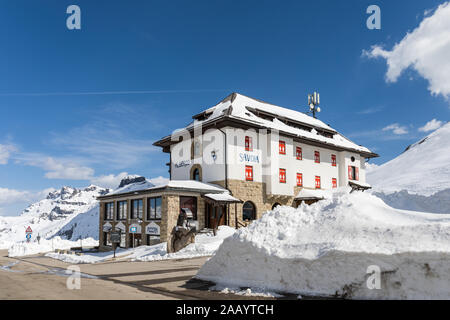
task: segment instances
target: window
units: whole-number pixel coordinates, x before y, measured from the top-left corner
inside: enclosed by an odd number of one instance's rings
[[[142,219],[143,215],[143,200],[141,199],[131,200],[131,219]]]
[[[296,159],[298,160],[302,160],[302,148],[300,147],[296,147]]]
[[[245,169],[245,177],[246,181],[253,181],[253,167],[251,166],[246,166]]]
[[[286,183],[286,169],[279,169],[279,182],[282,183]]]
[[[117,204],[117,220],[126,220],[127,218],[127,201],[118,201]]]
[[[197,198],[195,197],[180,196],[180,209],[185,208],[190,209],[193,215],[193,220],[197,220]]]
[[[161,218],[161,210],[162,198],[160,197],[156,197],[154,198],[148,198],[147,211],[147,220],[160,220]]]
[[[197,168],[195,168],[193,172],[193,180],[198,181],[200,181],[200,170]]]
[[[320,153],[319,151],[315,151],[314,156],[315,163],[320,163]]]
[[[152,245],[158,244],[162,241],[160,241],[160,236],[158,235],[147,235],[147,245],[151,246]]]
[[[297,186],[301,187],[303,186],[303,182],[302,173],[297,173],[296,181],[297,185]]]
[[[331,162],[332,166],[336,166],[336,155],[332,154],[331,157]]]
[[[359,168],[354,166],[348,166],[348,179],[350,180],[354,180],[358,181],[359,179]]]
[[[252,140],[252,138],[248,136],[246,136],[245,139],[245,151],[253,151]]]
[[[286,148],[285,141],[281,141],[280,139],[279,144],[279,154],[284,154],[282,155],[286,154]]]
[[[332,178],[332,188],[337,188],[337,179],[336,178]]]
[[[279,206],[281,206],[281,204],[280,203],[276,203],[272,206],[272,210],[273,210]]]
[[[320,176],[315,176],[315,187],[316,189],[320,189],[321,187],[321,180]]]
[[[105,217],[104,215],[105,220],[113,220],[114,214],[114,203],[112,202],[108,202],[110,203],[105,203]]]
[[[255,220],[256,218],[256,210],[255,206],[252,202],[248,201],[244,203],[243,208],[243,220]]]

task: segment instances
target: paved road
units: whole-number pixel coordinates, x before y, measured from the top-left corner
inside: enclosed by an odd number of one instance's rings
[[[208,288],[213,284],[192,279],[207,258],[202,258],[148,262],[137,262],[113,261],[96,264],[85,264],[77,265],[82,270],[81,290],[68,290],[66,284],[67,278],[65,271],[69,264],[40,255],[16,258],[7,258],[7,251],[0,250],[0,299],[123,299],[187,299],[256,299],[254,298],[208,291]]]

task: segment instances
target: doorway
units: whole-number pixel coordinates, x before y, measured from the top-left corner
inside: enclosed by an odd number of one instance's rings
[[[205,215],[206,219],[206,223],[205,224],[207,228],[214,228],[218,218],[219,220],[217,226],[223,225],[227,225],[226,212],[226,205],[214,206],[208,203],[207,202],[205,207],[206,213]]]
[[[129,236],[129,247],[131,248],[140,246],[142,243],[141,234],[139,233],[130,233]],[[134,244],[133,246],[133,242],[134,240]]]

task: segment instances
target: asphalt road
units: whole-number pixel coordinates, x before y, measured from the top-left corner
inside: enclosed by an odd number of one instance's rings
[[[80,289],[69,290],[66,285],[68,277],[66,270],[70,264],[40,255],[15,258],[7,258],[7,251],[0,249],[0,299],[54,299],[59,300],[98,299],[103,300],[118,299],[122,300],[161,299],[205,300],[210,299],[264,299],[257,297],[248,297],[239,295],[225,294],[208,290],[213,284],[193,279],[192,278],[207,259],[206,257],[191,259],[144,262],[111,261],[95,264],[78,264],[82,274]]]

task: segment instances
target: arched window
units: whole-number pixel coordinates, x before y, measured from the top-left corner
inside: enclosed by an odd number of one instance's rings
[[[256,218],[256,208],[254,204],[252,202],[248,201],[243,204],[243,220],[255,220]]]
[[[277,207],[281,205],[280,203],[276,203],[272,206],[272,210],[273,210]]]
[[[200,170],[197,168],[195,168],[193,172],[192,179],[196,181],[200,181]]]

